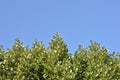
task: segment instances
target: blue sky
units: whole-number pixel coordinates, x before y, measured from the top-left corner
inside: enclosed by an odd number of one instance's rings
[[[20,38],[21,41],[26,45],[27,45],[31,46],[34,41],[35,37],[36,38],[40,41],[44,41],[42,42],[47,46],[53,35],[57,32],[59,32],[62,37],[67,45],[68,45],[69,51],[69,52],[73,53],[78,48],[78,44],[85,46],[85,47],[89,45],[89,41],[92,40],[101,43],[101,45],[106,47],[107,48],[112,52],[113,51],[119,52],[120,50],[120,36],[119,38],[120,32],[120,0],[0,0],[0,44],[4,46],[5,49],[11,47],[16,37]]]

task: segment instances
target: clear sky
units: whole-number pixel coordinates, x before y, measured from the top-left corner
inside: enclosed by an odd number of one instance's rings
[[[85,46],[85,47],[89,45],[89,41],[92,40],[100,43],[111,51],[114,51],[119,52],[120,50],[120,0],[0,0],[0,44],[4,46],[5,49],[12,46],[13,43],[16,37],[20,38],[21,41],[26,45],[27,45],[31,46],[34,41],[35,37],[36,38],[40,41],[44,41],[42,42],[47,46],[53,35],[57,32],[59,32],[62,37],[67,45],[68,45],[69,51],[73,53],[78,48],[78,44]]]

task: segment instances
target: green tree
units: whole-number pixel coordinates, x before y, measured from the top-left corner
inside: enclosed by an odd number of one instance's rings
[[[62,77],[63,76],[62,72],[59,71],[60,69],[59,70],[58,67],[59,64],[59,68],[61,68],[60,67],[63,63],[64,59],[65,59],[69,58],[68,54],[68,50],[67,46],[62,39],[58,33],[56,33],[55,36],[54,35],[50,43],[49,42],[49,46],[47,52],[47,57],[46,55],[47,61],[44,65],[45,68],[44,73],[44,77],[48,80],[58,79],[58,77]]]
[[[86,48],[82,47],[84,46],[79,46],[77,51],[73,54],[70,54],[68,51],[67,45],[65,44],[63,40],[58,33],[56,33],[51,40],[47,48],[46,49],[43,43],[36,40],[34,42],[31,48],[27,47],[29,46],[24,46],[22,42],[17,38],[14,43],[13,46],[6,51],[5,52],[2,46],[0,48],[0,80],[119,80],[120,78],[120,55],[119,51],[118,53],[113,52],[111,55],[109,52],[106,48],[100,46],[100,44],[92,41],[90,41],[90,45]]]
[[[24,47],[22,42],[19,42],[21,41],[17,38],[15,41],[15,42],[10,50],[9,48],[8,50],[5,54],[4,52],[4,57],[3,66],[4,64],[3,69],[3,77],[7,79],[8,78],[9,79],[13,79],[14,77],[15,75],[16,77],[16,70],[19,64],[19,62],[21,58],[24,51]]]

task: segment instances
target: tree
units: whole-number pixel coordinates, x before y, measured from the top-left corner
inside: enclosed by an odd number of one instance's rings
[[[70,54],[68,51],[67,45],[65,44],[63,40],[58,33],[56,33],[51,40],[47,49],[44,45],[43,43],[36,40],[34,42],[31,49],[27,46],[24,46],[22,42],[17,38],[14,43],[13,46],[6,51],[5,52],[2,46],[0,48],[0,80],[97,80],[95,79],[104,80],[119,80],[120,78],[120,53],[115,53],[114,51],[111,55],[106,48],[100,46],[100,44],[92,41],[90,41],[90,45],[86,48],[82,47],[84,46],[79,46],[77,51],[73,54]]]

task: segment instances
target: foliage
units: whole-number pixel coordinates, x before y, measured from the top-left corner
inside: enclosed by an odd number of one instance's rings
[[[27,47],[29,46],[24,46],[22,42],[17,38],[15,41],[15,42],[12,47],[6,51],[4,51],[2,45],[0,48],[0,80],[97,80],[95,79],[102,80],[119,80],[120,78],[120,53],[114,53],[114,51],[111,55],[106,48],[100,46],[100,44],[95,42],[90,41],[90,46],[86,47],[88,48],[84,48],[81,46],[79,46],[77,51],[73,54],[70,54],[68,51],[67,45],[65,44],[63,40],[59,35],[57,32],[53,37],[49,44],[48,48],[45,48],[45,47],[42,42],[35,40],[32,46],[32,48]]]

